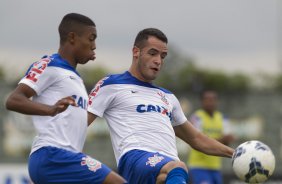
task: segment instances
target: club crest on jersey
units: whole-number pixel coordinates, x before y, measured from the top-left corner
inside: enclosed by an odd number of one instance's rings
[[[167,105],[169,105],[169,103],[165,96],[165,94],[161,92],[156,93],[160,96],[162,101]]]
[[[104,77],[104,78],[97,82],[97,83],[94,88],[90,93],[89,96],[88,105],[91,105],[92,103],[93,98],[95,97],[103,84],[105,80],[109,78],[110,77]]]
[[[81,162],[81,166],[87,165],[88,169],[94,172],[95,172],[102,167],[102,166],[101,162],[100,162],[95,159],[88,156],[84,157],[83,157]]]
[[[155,167],[158,163],[162,161],[164,158],[163,156],[158,156],[156,153],[153,157],[149,157],[147,163],[146,161],[146,165],[150,165],[151,167]]]
[[[34,63],[30,68],[26,76],[26,79],[28,79],[34,82],[36,82],[38,80],[38,76],[40,76],[46,68],[51,60],[51,58],[49,57],[48,57],[41,59],[41,60]]]

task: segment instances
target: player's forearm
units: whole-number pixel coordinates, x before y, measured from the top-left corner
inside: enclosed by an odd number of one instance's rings
[[[181,125],[174,127],[175,132],[177,136],[188,144],[193,148],[197,150],[210,155],[228,157],[232,157],[234,150],[213,139],[210,138],[199,131],[188,122],[186,122]]]
[[[218,156],[227,157],[231,158],[233,154],[234,151],[235,150],[221,143],[214,139],[210,138],[202,133],[199,133],[195,139],[195,141],[194,139],[195,144],[193,144],[193,148],[206,154],[211,155]]]
[[[9,110],[14,111],[25,114],[30,115],[37,115],[50,116],[53,114],[51,106],[50,106],[43,104],[37,103],[32,101],[28,98],[22,95],[18,94],[13,94],[7,99],[6,104],[6,108]]]
[[[234,136],[230,134],[226,134],[228,135],[224,135],[218,139],[217,140],[223,144],[226,145],[228,145],[235,140]]]

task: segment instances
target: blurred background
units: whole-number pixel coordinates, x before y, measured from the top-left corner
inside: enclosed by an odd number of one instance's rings
[[[77,1],[59,0],[61,1],[19,0],[1,0],[0,5],[0,137],[0,183],[9,184],[24,184],[29,183],[26,165],[32,141],[35,134],[30,117],[16,113],[7,111],[3,105],[7,96],[16,86],[18,82],[32,62],[36,61],[44,55],[57,52],[59,41],[57,28],[63,16],[68,13],[73,12],[81,13],[93,19],[97,26],[98,34],[96,56],[96,60],[78,68],[89,91],[99,79],[110,73],[118,73],[128,69],[131,62],[131,50],[135,36],[142,29],[149,27],[156,27],[163,31],[169,39],[169,53],[162,72],[156,84],[168,89],[177,95],[188,118],[194,110],[200,107],[199,92],[205,88],[212,88],[218,90],[220,99],[219,109],[230,119],[232,131],[237,139],[231,146],[235,148],[244,141],[256,139],[266,143],[274,152],[276,159],[276,170],[268,183],[282,183],[282,24],[282,1],[276,0],[210,0],[183,0],[166,2],[161,0],[148,0],[136,1],[128,0],[116,1],[112,0],[106,1],[91,0]],[[106,123],[102,119],[98,119],[88,130],[88,134],[84,149],[86,153],[100,160],[115,170],[116,165]],[[235,184],[240,183],[232,171],[230,159],[225,159],[223,171],[225,183]],[[188,145],[178,140],[179,157],[185,162],[190,149]]]

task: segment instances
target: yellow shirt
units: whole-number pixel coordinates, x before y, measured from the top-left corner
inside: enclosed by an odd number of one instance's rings
[[[207,113],[203,110],[199,110],[197,111],[196,111],[192,121],[195,126],[201,131],[208,136],[212,138],[217,139],[223,136],[223,126],[224,120],[223,115],[219,111],[215,111],[212,117]],[[192,149],[189,155],[188,162],[189,167],[194,168],[198,168],[211,169],[218,170],[221,168],[222,162],[221,158],[219,157],[214,156],[210,156]]]

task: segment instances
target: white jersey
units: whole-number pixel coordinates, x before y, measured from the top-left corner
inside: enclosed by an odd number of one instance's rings
[[[176,97],[170,92],[164,89],[155,86],[149,83],[143,82],[134,77],[127,71],[123,74],[116,75],[112,75],[103,79],[97,83],[95,87],[89,95],[88,111],[100,117],[104,117],[108,124],[117,164],[122,155],[131,150],[136,149],[153,152],[158,152],[179,161],[176,145],[175,133],[174,132],[173,127],[181,124],[187,120]]]
[[[57,54],[55,54],[50,57],[46,57],[35,63],[30,67],[25,77],[19,82],[27,85],[35,91],[36,93],[32,100],[36,102],[49,105],[53,105],[62,98],[69,96],[73,96],[78,106],[79,107],[69,106],[64,112],[60,113],[53,117],[49,116],[38,116],[36,115],[32,116],[34,125],[37,132],[38,133],[33,142],[31,153],[44,146],[52,146],[76,152],[81,152],[86,138],[87,120],[87,102],[88,96],[83,82],[76,70]]]

